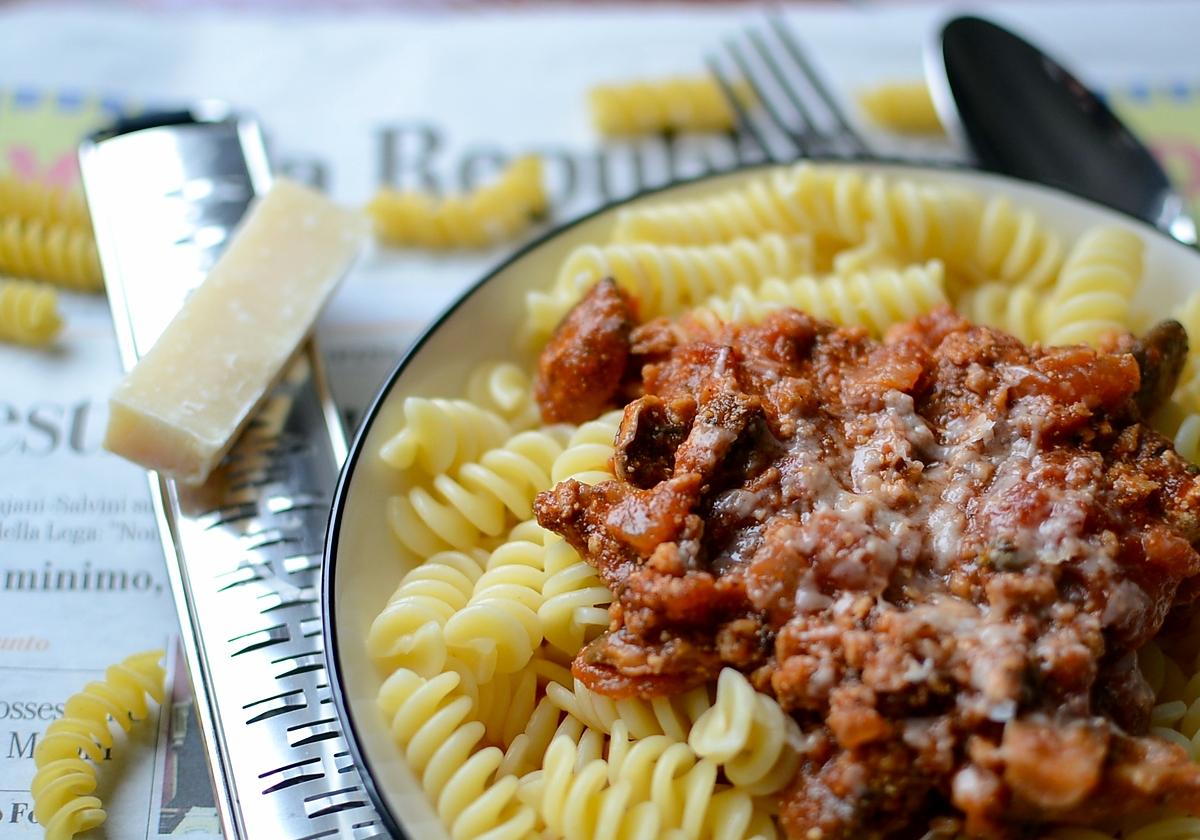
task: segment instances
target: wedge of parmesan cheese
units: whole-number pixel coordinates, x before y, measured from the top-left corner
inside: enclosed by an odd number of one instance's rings
[[[122,457],[190,484],[202,483],[236,438],[257,405],[311,329],[320,310],[359,250],[368,229],[365,217],[337,205],[319,193],[285,180],[279,180],[249,211],[221,257],[150,350],[124,378],[112,394],[104,447]]]

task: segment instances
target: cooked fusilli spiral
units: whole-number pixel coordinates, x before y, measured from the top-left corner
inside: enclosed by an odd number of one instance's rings
[[[1043,300],[1039,292],[1028,284],[1011,285],[1003,282],[988,282],[965,291],[956,302],[955,307],[962,315],[975,323],[997,328],[1017,337],[1027,344],[1039,339],[1038,318]]]
[[[486,551],[477,548],[467,551],[445,551],[433,555],[406,574],[385,607],[372,623],[367,639],[368,653],[387,671],[403,667],[427,677],[440,673],[446,665],[446,646],[442,631],[445,624],[455,612],[466,605],[487,560]]]
[[[594,124],[601,134],[612,136],[679,131],[713,132],[731,130],[735,123],[735,113],[719,85],[712,76],[675,77],[654,81],[644,81],[596,86],[589,91],[588,97]],[[749,88],[741,87],[738,91],[739,99],[744,102],[750,101]]]
[[[540,159],[532,155],[514,160],[494,182],[465,195],[440,198],[429,194],[381,189],[365,208],[374,221],[376,233],[382,239],[395,245],[414,245],[427,248],[486,247],[511,238],[523,231],[534,219],[545,213],[547,206]]]
[[[476,701],[476,718],[485,724],[487,742],[508,750],[518,737],[526,731],[538,703],[539,674],[536,668],[527,666],[513,673],[496,673],[492,679],[478,686]]]
[[[1123,228],[1100,226],[1085,232],[1072,249],[1061,270],[1043,310],[1042,339],[1050,345],[1094,343],[1107,334],[1128,332],[1130,328],[1130,304],[1141,280],[1143,244],[1139,236]]]
[[[540,814],[550,832],[570,840],[676,837],[739,840],[748,836],[775,837],[775,831],[768,814],[758,812],[751,796],[743,791],[717,785],[717,766],[696,756],[687,745],[661,736],[645,738],[606,760],[564,735],[556,736],[546,752],[544,770],[532,781],[539,788]],[[613,752],[622,743],[613,738]]]
[[[515,736],[505,751],[504,759],[497,771],[497,776],[512,775],[523,776],[541,768],[547,748],[557,733],[564,713],[548,699],[544,695],[521,722],[522,728]],[[533,801],[532,805],[536,807],[537,803]]]
[[[514,432],[534,427],[540,423],[540,411],[533,397],[533,385],[530,375],[519,366],[511,362],[484,362],[476,367],[468,377],[466,392],[468,400],[505,418]]]
[[[634,738],[664,735],[675,741],[686,740],[690,727],[711,705],[708,689],[702,686],[682,694],[648,699],[633,697],[615,700],[591,691],[577,679],[572,689],[556,683],[547,686],[546,696],[561,709],[587,726],[600,732],[611,733],[616,721],[623,721]]]
[[[1172,313],[1173,317],[1183,325],[1188,335],[1188,356],[1172,401],[1173,406],[1180,410],[1180,421],[1184,414],[1200,412],[1200,292],[1194,292]],[[1168,430],[1162,430],[1172,436],[1178,426],[1178,421]]]
[[[934,261],[923,265],[912,265],[902,270],[877,269],[847,277],[812,278],[803,277],[790,281],[768,280],[755,291],[736,289],[729,298],[712,298],[701,309],[693,311],[692,318],[711,326],[718,322],[758,322],[770,312],[783,307],[794,307],[815,317],[825,319],[840,325],[864,327],[878,337],[892,325],[915,318],[946,302],[941,262]]]
[[[0,340],[34,346],[48,344],[57,336],[62,326],[62,321],[57,308],[58,301],[56,291],[41,284],[24,281],[0,279]]]
[[[38,219],[24,220],[15,216],[0,218],[0,272],[22,277],[44,280],[77,290],[94,291],[102,289],[102,276],[95,244],[90,229],[69,227],[62,224],[48,223]]]
[[[700,245],[773,232],[787,235],[808,234],[819,240],[866,248],[873,265],[887,264],[885,255],[892,254],[898,263],[936,258],[976,279],[1044,286],[1055,277],[1064,256],[1060,238],[1042,225],[1033,211],[1016,209],[1007,199],[997,198],[984,205],[974,193],[951,186],[927,184],[877,175],[865,176],[855,170],[802,163],[708,198],[628,209],[619,214],[614,233],[615,241]],[[854,269],[856,250],[842,260]]]
[[[513,434],[509,424],[498,415],[468,400],[453,400],[412,396],[405,399],[403,405],[405,418],[404,427],[380,448],[380,457],[391,466],[400,469],[416,465],[427,474],[434,475],[452,470],[480,456],[487,451],[503,444]]]
[[[404,752],[409,767],[417,776],[453,840],[483,836],[515,840],[526,837],[536,823],[536,812],[516,799],[518,782],[515,776],[495,777],[504,755],[495,745],[477,749],[487,730],[482,722],[470,719],[474,706],[472,699],[459,691],[459,675],[449,671],[429,680],[403,668],[390,675],[381,688],[377,702],[389,721],[393,739]]]
[[[711,197],[692,201],[663,203],[622,210],[618,215],[613,237],[615,242],[693,245],[714,244],[744,238],[756,238],[772,232],[793,235],[812,231],[788,216],[773,185],[777,179],[760,179],[752,180],[746,187],[726,191]]]
[[[1174,657],[1166,655],[1155,641],[1150,641],[1138,651],[1139,668],[1156,697],[1157,703],[1152,712],[1150,734],[1180,746],[1190,754],[1193,760],[1200,760],[1200,676],[1194,675],[1190,678]],[[1167,816],[1153,817],[1143,825],[1129,824],[1120,833],[1121,840],[1193,840],[1200,835],[1200,819],[1193,817]],[[1063,827],[1048,834],[1049,840],[1114,840],[1114,835],[1099,830]],[[1195,630],[1190,626],[1184,632]]]
[[[610,278],[637,298],[639,319],[646,320],[661,316],[673,316],[713,295],[727,294],[734,286],[754,287],[767,278],[777,276],[795,276],[812,271],[812,242],[809,237],[768,234],[755,239],[740,238],[731,242],[700,246],[659,246],[642,243],[581,246],[570,254],[560,270],[556,284],[550,292],[534,291],[527,294],[527,329],[537,340],[549,336],[564,315],[602,278]]]
[[[542,603],[537,610],[546,642],[566,654],[573,656],[586,644],[606,629],[610,621],[608,606],[612,600],[612,594],[594,567],[583,560],[573,548],[560,537],[553,535],[547,541],[543,555],[545,576],[542,588]]]
[[[80,228],[90,228],[90,218],[82,194],[76,190],[69,190],[36,181],[19,178],[11,175],[0,175],[0,217],[13,216],[26,220],[40,220],[46,223],[57,224]]]
[[[712,706],[696,720],[687,741],[697,755],[721,765],[729,781],[752,795],[762,795],[777,792],[790,782],[799,762],[800,731],[795,721],[780,708],[774,698],[755,690],[743,674],[732,668],[723,668],[719,676],[716,698]]]
[[[981,211],[979,199],[974,193],[949,186],[936,186],[920,184],[904,179],[889,180],[879,175],[868,179],[864,197],[868,230],[880,239],[882,247],[901,256],[904,262],[936,258],[950,266],[968,266],[974,256],[972,248],[976,227]]]
[[[447,621],[444,631],[447,646],[451,653],[474,669],[476,679],[482,683],[490,681],[495,673],[511,674],[525,667],[542,641],[543,635],[538,610],[542,603],[541,591],[545,575],[543,565],[544,546],[539,542],[511,540],[498,547],[489,557],[486,570],[476,582],[470,600]]]
[[[900,268],[900,258],[886,247],[880,235],[872,228],[861,243],[836,251],[832,258],[832,273],[843,276],[879,268]]]
[[[848,244],[862,243],[871,232],[884,247],[907,259],[925,259],[934,256],[955,264],[969,262],[980,208],[979,200],[971,193],[950,187],[934,187],[902,179],[890,180],[878,175],[866,177],[854,170],[836,167],[819,167],[803,163],[709,198],[626,210],[619,215],[613,237],[620,242],[704,244],[762,235],[772,232],[791,235],[804,234]]]
[[[49,725],[34,749],[34,760],[37,771],[31,785],[35,817],[45,830],[48,840],[63,840],[102,824],[106,817],[101,801],[93,795],[97,784],[97,765],[115,743],[110,726],[113,721],[126,731],[149,714],[148,697],[161,704],[164,696],[164,672],[160,663],[163,651],[151,651],[131,656],[106,670],[105,679],[88,683],[84,690],[66,700],[63,716]]]
[[[997,197],[988,201],[979,220],[976,249],[975,267],[982,278],[1011,283],[1024,283],[1038,289],[1053,281],[1063,263],[1063,244],[1058,234],[1044,224],[1032,210],[1014,208],[1010,200],[1004,197]]]
[[[468,550],[477,545],[481,534],[498,537],[511,522],[529,519],[532,514],[532,501],[535,494],[552,486],[550,471],[568,436],[568,427],[550,426],[541,430],[520,432],[500,447],[489,450],[476,461],[462,465],[454,474],[440,474],[434,477],[431,489],[417,486],[389,499],[387,513],[393,531],[403,546],[423,558],[449,548]]]
[[[1200,414],[1191,413],[1187,415],[1180,424],[1174,436],[1174,446],[1179,455],[1194,464],[1200,464]]]
[[[572,478],[584,484],[592,485],[614,478],[611,461],[615,449],[614,442],[623,414],[623,410],[613,410],[594,420],[582,424],[571,435],[563,451],[554,462],[551,469],[551,480],[555,484],[568,478]]]

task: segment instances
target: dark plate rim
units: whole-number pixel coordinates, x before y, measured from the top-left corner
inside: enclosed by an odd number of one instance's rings
[[[337,550],[344,510],[356,467],[363,453],[367,436],[381,408],[410,362],[418,355],[425,344],[457,311],[476,292],[527,254],[560,235],[609,210],[675,188],[735,174],[781,167],[804,161],[764,161],[672,181],[606,203],[599,207],[554,226],[518,248],[469,286],[437,316],[410,345],[382,384],[361,418],[339,476],[327,526],[321,574],[320,601],[324,655],[332,699],[355,767],[358,771],[364,788],[385,828],[392,837],[414,840],[392,812],[376,783],[374,773],[360,745],[359,731],[343,690],[342,668],[338,650],[338,631],[332,606],[335,583]],[[804,159],[819,163],[867,166],[899,167],[962,172],[1032,186],[1121,215],[1149,232],[1181,248],[1195,251],[1142,219],[1124,211],[1106,206],[1058,187],[979,169],[953,161],[915,161],[889,157],[875,158],[812,157]]]

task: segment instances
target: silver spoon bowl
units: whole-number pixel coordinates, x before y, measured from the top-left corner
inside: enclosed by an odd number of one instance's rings
[[[1149,222],[1183,243],[1196,245],[1196,224],[1186,211],[1186,201],[1173,187],[1154,156],[1092,91],[1063,66],[1029,42],[991,22],[971,15],[948,20],[926,51],[926,70],[938,114],[948,131],[972,147],[982,168],[1058,187],[1102,203]]]

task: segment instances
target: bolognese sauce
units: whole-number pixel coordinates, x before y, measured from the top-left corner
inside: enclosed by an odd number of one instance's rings
[[[1200,813],[1200,770],[1180,747],[1147,735],[1153,695],[1137,668],[1136,652],[1200,594],[1200,478],[1142,418],[1171,390],[1187,345],[1181,327],[1167,324],[1140,343],[1124,337],[1105,349],[1031,346],[942,310],[893,329],[883,341],[782,309],[759,325],[702,326],[682,319],[633,326],[633,306],[610,284],[601,284],[580,304],[543,355],[538,393],[546,416],[580,419],[584,393],[590,413],[628,397],[614,455],[614,480],[591,486],[567,480],[537,497],[536,516],[597,568],[614,594],[610,629],[581,651],[572,670],[590,689],[613,697],[670,695],[714,679],[722,667],[735,666],[797,719],[806,733],[799,770],[780,800],[781,821],[792,838],[821,839],[922,835],[939,818],[972,838],[1015,838],[1054,824],[1107,825],[1124,816],[1162,807]]]

